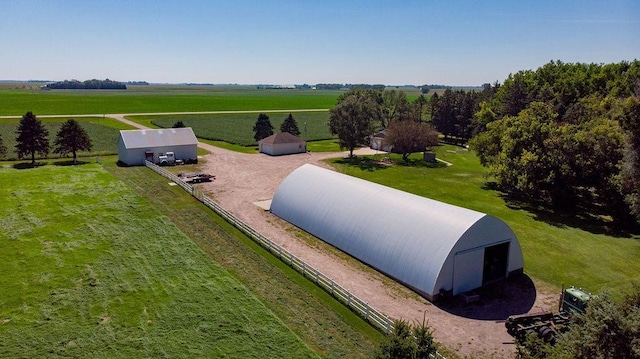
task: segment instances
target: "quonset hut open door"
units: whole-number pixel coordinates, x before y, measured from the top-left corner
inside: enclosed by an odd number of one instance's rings
[[[492,282],[506,277],[507,273],[509,249],[510,241],[499,242],[499,243],[484,247],[479,247],[455,253],[454,262],[453,291],[453,295],[463,293],[475,289]]]

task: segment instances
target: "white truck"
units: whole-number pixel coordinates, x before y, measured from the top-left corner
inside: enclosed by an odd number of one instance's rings
[[[158,161],[159,165],[164,166],[171,165],[182,164],[182,160],[176,160],[174,152],[168,151],[170,152],[167,152],[163,155],[158,156]]]

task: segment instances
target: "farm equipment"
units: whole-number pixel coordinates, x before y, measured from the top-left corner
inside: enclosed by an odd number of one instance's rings
[[[212,175],[203,173],[181,173],[177,175],[186,183],[192,184],[197,183],[206,182],[210,182],[214,180],[216,176]]]
[[[567,330],[576,313],[585,314],[587,303],[592,296],[588,293],[575,287],[571,287],[563,290],[560,298],[559,309],[557,313],[547,312],[510,316],[505,323],[508,333],[522,343],[529,334],[536,334],[547,343],[555,344],[556,335]]]

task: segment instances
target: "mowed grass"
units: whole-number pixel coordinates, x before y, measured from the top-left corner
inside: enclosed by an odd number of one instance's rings
[[[73,167],[47,166],[26,170],[0,168],[1,225],[0,238],[0,352],[3,357],[44,358],[70,357],[85,358],[182,357],[273,358],[316,357],[315,353],[242,284],[214,262],[164,215],[97,163]]]
[[[123,181],[139,195],[146,199],[166,216],[213,260],[229,272],[254,294],[306,343],[324,358],[370,358],[376,345],[383,338],[381,334],[359,317],[327,293],[251,240],[199,202],[178,187],[168,185],[167,180],[142,167],[123,168],[115,166],[112,162],[104,161],[105,168]]]
[[[398,163],[392,166],[376,166],[374,162],[366,159],[354,163],[339,159],[329,160],[341,172],[426,197],[496,216],[504,221],[513,229],[519,240],[523,251],[526,273],[532,277],[557,287],[564,285],[580,286],[594,293],[605,289],[618,296],[632,289],[632,283],[640,283],[640,238],[637,234],[611,235],[605,224],[599,225],[588,219],[579,219],[567,215],[550,213],[544,210],[524,209],[520,204],[509,201],[499,192],[487,186],[486,170],[480,164],[474,153],[459,147],[444,145],[437,148],[437,157],[453,164],[453,166],[421,164],[420,156],[416,154],[412,165],[403,165],[400,158],[393,154],[392,158]]]
[[[117,152],[117,141],[120,129],[133,129],[133,127],[111,118],[104,118],[100,117],[90,118],[81,117],[76,119],[85,130],[89,136],[92,142],[92,151],[79,151],[77,155],[81,157],[116,154]],[[18,124],[19,119],[0,119],[0,134],[4,144],[7,148],[7,153],[4,159],[9,160],[17,160],[17,154],[15,150]],[[62,125],[68,118],[39,118],[49,133],[50,152],[47,158],[60,158],[60,155],[53,153],[55,140],[57,133]]]
[[[327,109],[334,106],[337,98],[343,91],[300,90],[288,89],[259,90],[251,86],[189,86],[160,85],[156,86],[131,86],[126,90],[43,90],[30,88],[24,89],[0,89],[0,115],[22,115],[29,110],[38,115],[110,114],[115,113],[143,113],[244,110],[284,110],[307,109]]]
[[[210,140],[226,142],[243,146],[256,145],[253,128],[258,117],[259,113],[239,113],[233,114],[191,115],[151,116],[129,116],[130,120],[143,122],[150,121],[153,125],[164,128],[171,127],[180,120],[188,127],[192,127],[197,137]],[[299,137],[311,141],[328,139],[332,138],[327,125],[329,114],[326,110],[321,112],[291,112],[301,133]],[[274,129],[274,133],[278,132],[289,112],[280,113],[266,112]]]

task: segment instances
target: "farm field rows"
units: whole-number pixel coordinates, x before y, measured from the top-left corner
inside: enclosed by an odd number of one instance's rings
[[[413,155],[413,165],[403,165],[400,158],[391,156],[397,164],[393,166],[378,166],[366,159],[354,164],[344,160],[336,159],[328,161],[341,172],[408,192],[492,215],[504,220],[514,231],[518,237],[523,251],[526,274],[557,287],[575,285],[596,293],[604,289],[618,297],[632,289],[632,283],[640,283],[640,236],[636,234],[611,232],[606,223],[600,223],[593,219],[580,219],[570,215],[556,214],[547,211],[528,208],[506,198],[499,192],[490,188],[486,172],[473,152],[449,144],[437,147],[437,157],[454,164],[450,166],[420,164],[419,155]]]
[[[5,115],[21,116],[29,110],[38,115],[64,115],[130,113],[189,112],[241,110],[260,110],[328,109],[334,106],[337,98],[343,91],[301,90],[280,89],[276,90],[259,90],[254,87],[230,86],[170,86],[131,86],[126,90],[51,90],[29,89],[0,89],[0,116]]]
[[[240,283],[212,261],[163,215],[96,163],[74,167],[46,166],[30,170],[0,169],[3,205],[0,209],[3,227],[0,237],[0,263],[2,295],[0,299],[0,354],[11,357],[153,357],[190,355],[208,357],[316,357],[315,353]]]
[[[197,137],[212,140],[219,140],[244,146],[255,145],[253,127],[259,114],[248,113],[246,114],[223,114],[201,115],[178,115],[156,116],[128,116],[133,121],[140,120],[145,121],[149,120],[154,125],[165,128],[170,127],[178,121],[182,121],[188,127],[192,127]],[[332,138],[327,125],[329,115],[327,111],[321,112],[291,112],[298,125],[300,132],[300,137],[309,141],[323,140]],[[279,131],[281,125],[289,113],[279,113],[265,112],[269,117],[271,123],[274,128],[274,133]]]

